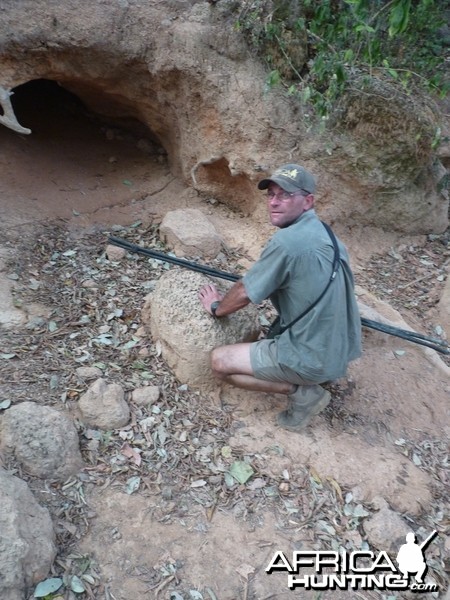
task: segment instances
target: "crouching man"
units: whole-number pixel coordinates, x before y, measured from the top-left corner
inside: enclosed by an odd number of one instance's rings
[[[223,296],[214,285],[206,285],[199,291],[199,299],[206,311],[219,319],[244,307],[249,303],[259,303],[269,297],[279,315],[279,325],[269,339],[223,346],[213,349],[211,358],[212,370],[217,378],[240,388],[272,394],[277,393],[288,395],[288,407],[278,415],[278,423],[284,428],[296,431],[303,429],[313,417],[326,407],[330,400],[330,393],[318,384],[344,376],[349,362],[361,355],[361,321],[354,293],[353,278],[346,249],[330,230],[319,219],[314,210],[315,179],[311,173],[298,164],[286,164],[278,168],[270,177],[259,182],[258,189],[267,191],[267,204],[271,223],[279,229],[268,242],[259,259],[241,279]]]

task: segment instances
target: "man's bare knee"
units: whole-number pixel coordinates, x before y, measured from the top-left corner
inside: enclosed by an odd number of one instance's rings
[[[250,362],[249,351],[250,344],[244,343],[240,344],[220,346],[214,349],[211,354],[211,366],[214,376],[220,379],[226,379],[228,376],[238,374],[247,374],[252,375],[252,371]]]
[[[214,377],[221,379],[225,378],[227,374],[225,369],[225,365],[223,359],[223,353],[221,347],[219,347],[212,350],[211,355],[211,367]]]

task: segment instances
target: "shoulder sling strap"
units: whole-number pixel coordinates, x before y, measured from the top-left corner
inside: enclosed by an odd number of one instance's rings
[[[282,333],[291,327],[310,312],[320,301],[323,298],[329,287],[335,278],[340,265],[340,253],[336,238],[332,230],[328,224],[322,222],[332,242],[334,250],[334,256],[331,276],[326,286],[318,298],[303,312],[286,326],[278,328],[277,335]],[[272,326],[274,326],[279,317],[277,318]]]

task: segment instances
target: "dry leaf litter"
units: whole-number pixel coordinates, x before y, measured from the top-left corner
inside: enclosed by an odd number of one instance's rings
[[[159,399],[145,407],[131,403],[132,419],[125,428],[109,431],[87,428],[75,418],[86,468],[77,476],[63,483],[30,477],[13,461],[5,466],[27,482],[38,500],[48,507],[55,523],[59,553],[49,576],[63,578],[66,599],[102,598],[116,600],[104,582],[92,556],[77,553],[77,543],[87,531],[95,514],[88,506],[89,489],[116,486],[130,494],[137,493],[161,499],[151,516],[163,523],[175,520],[188,526],[197,512],[203,512],[210,521],[217,510],[228,511],[257,529],[267,510],[275,511],[279,528],[291,536],[309,540],[309,549],[369,549],[361,524],[373,511],[331,478],[324,479],[312,469],[299,465],[277,478],[268,475],[266,467],[273,455],[283,455],[283,448],[275,444],[254,455],[226,443],[237,425],[227,407],[219,408],[187,384],[176,381],[160,357],[161,349],[140,331],[139,313],[145,296],[170,265],[130,253],[120,262],[109,261],[105,253],[108,233],[144,246],[167,252],[158,237],[157,225],[144,226],[140,221],[131,226],[69,234],[63,221],[43,224],[33,240],[25,235],[9,266],[9,277],[15,281],[15,302],[18,307],[38,303],[52,308],[50,316],[32,319],[27,328],[5,333],[0,351],[2,410],[14,402],[28,400],[66,409],[77,415],[76,402],[88,385],[74,373],[79,366],[97,367],[108,382],[119,382],[127,394],[144,385],[159,386]],[[426,281],[443,281],[449,258],[448,240],[439,237],[423,248],[404,248],[376,258],[357,275],[358,282],[396,306],[413,308],[418,316],[439,300]],[[431,513],[415,521],[404,515],[418,535],[424,537],[435,528],[441,534],[430,555],[430,575],[444,590],[450,566],[443,540],[449,529],[448,509],[448,449],[442,441],[431,440],[418,444],[402,438],[395,442],[400,451],[433,476],[435,501]],[[156,598],[168,590],[173,600],[190,598],[218,600],[211,589],[196,591],[183,588],[182,567],[166,555],[158,566],[134,568],[133,575],[148,583],[148,590]],[[334,401],[325,413],[329,422],[349,422],[358,416],[346,413],[343,400],[349,388],[331,385]],[[241,272],[239,251],[227,250],[209,265],[236,273]],[[243,597],[248,597],[252,568],[248,565],[243,577]],[[268,325],[273,313],[266,304],[261,311],[261,325]],[[370,591],[367,597],[391,600],[397,597]]]

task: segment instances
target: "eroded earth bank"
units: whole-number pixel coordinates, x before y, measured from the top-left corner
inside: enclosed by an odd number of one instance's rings
[[[255,259],[274,230],[267,224],[264,203],[255,183],[275,166],[288,160],[305,164],[318,177],[317,210],[349,247],[359,299],[371,316],[444,340],[450,333],[448,196],[441,184],[449,165],[448,147],[431,148],[437,127],[448,132],[448,109],[427,99],[402,96],[384,81],[369,99],[350,93],[340,114],[339,126],[325,132],[311,126],[303,109],[279,89],[265,90],[265,72],[233,27],[232,3],[176,2],[59,3],[3,2],[0,33],[3,124],[0,133],[0,321],[0,443],[2,462],[0,493],[0,596],[6,600],[31,599],[39,583],[56,580],[53,598],[123,600],[151,598],[223,600],[297,597],[339,600],[353,596],[348,590],[290,592],[286,574],[264,572],[275,551],[333,550],[389,552],[393,559],[410,530],[422,541],[435,529],[439,535],[427,549],[428,581],[439,586],[433,597],[445,598],[448,575],[448,463],[450,368],[448,358],[396,337],[364,329],[364,355],[350,366],[348,377],[331,384],[332,404],[300,435],[278,428],[274,418],[286,400],[220,387],[210,382],[204,363],[211,324],[197,302],[195,290],[201,276],[108,246],[109,235],[206,263],[221,270],[242,273]],[[173,285],[159,304],[160,327],[178,323],[170,343],[162,343],[151,331],[151,298],[163,277],[172,271]],[[417,598],[409,591],[355,591],[360,598]],[[245,318],[264,327],[273,314],[266,304]],[[160,226],[170,214],[182,210],[181,223],[170,235]],[[186,342],[189,362],[181,364],[177,350]]]

